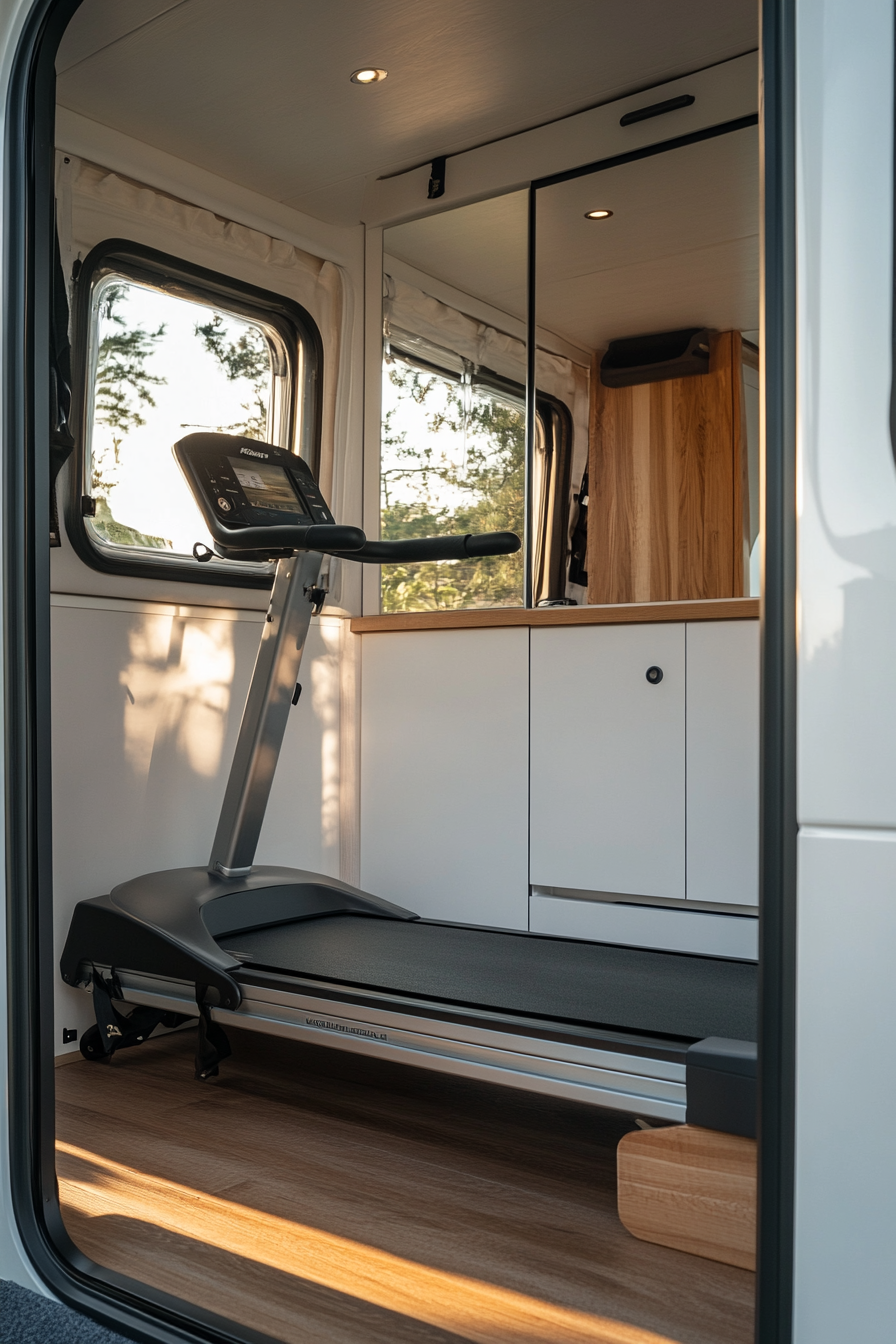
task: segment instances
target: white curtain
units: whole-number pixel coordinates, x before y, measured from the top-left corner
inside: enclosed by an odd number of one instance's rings
[[[224,218],[74,156],[60,155],[57,162],[58,223],[65,275],[70,278],[73,260],[85,257],[97,243],[116,237],[162,251],[181,259],[295,300],[309,312],[321,332],[324,354],[323,407],[320,482],[325,497],[332,498],[337,395],[344,358],[346,297],[341,269],[286,242]]]
[[[469,316],[428,295],[422,290],[389,274],[387,258],[384,278],[384,320],[388,328],[408,332],[453,353],[479,367],[483,367],[526,386],[526,345],[523,341]],[[537,381],[539,389],[563,402],[569,409],[573,424],[572,490],[578,490],[587,460],[589,417],[589,370],[565,357],[540,349],[537,353]]]

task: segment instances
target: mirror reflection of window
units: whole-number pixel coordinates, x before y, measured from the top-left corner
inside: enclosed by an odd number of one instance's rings
[[[536,318],[541,348],[545,331],[586,352],[591,366],[587,447],[573,462],[567,593],[592,604],[735,597],[758,593],[758,475],[759,177],[757,129],[748,127],[603,170],[574,175],[539,188],[536,194]],[[684,367],[661,363],[664,337],[706,331],[704,358]],[[608,366],[620,351],[632,362],[612,378]],[[624,352],[633,338],[640,338],[641,356]],[[659,362],[651,366],[651,340]]]
[[[385,539],[505,530],[523,532],[525,474],[525,399],[522,387],[502,385],[501,379],[444,349],[428,346],[406,333],[391,330],[384,360],[381,480],[381,534]],[[519,606],[523,598],[522,557],[520,553],[472,562],[428,562],[387,568],[382,577],[382,608],[386,612],[465,607]]]
[[[528,192],[523,190],[387,229],[384,240],[384,335],[381,524],[383,535],[394,538],[467,530],[510,530],[524,535],[526,429]],[[589,355],[550,333],[540,333],[531,490],[532,501],[529,546],[532,602],[566,600],[572,477],[587,461]],[[384,611],[523,605],[527,597],[522,553],[467,566],[460,562],[401,567],[383,575],[382,602]]]
[[[527,192],[518,192],[387,229],[384,239],[384,312],[381,463],[381,534],[388,539],[496,530],[524,531],[526,414]],[[382,573],[382,607],[386,612],[519,606],[524,602],[523,554],[471,562],[438,562],[392,567]]]

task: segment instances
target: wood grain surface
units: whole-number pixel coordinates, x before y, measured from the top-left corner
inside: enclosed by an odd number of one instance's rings
[[[625,388],[605,388],[600,381],[598,355],[592,366],[589,442],[588,597],[591,604],[730,599],[742,596],[749,522],[744,513],[745,442],[740,333],[723,331],[712,338],[710,369],[706,374]]]
[[[750,1270],[755,1269],[756,1207],[756,1140],[687,1125],[625,1134],[618,1147],[618,1208],[621,1221],[635,1237]]]
[[[550,626],[622,624],[723,620],[759,619],[760,609],[759,598],[740,598],[733,599],[665,602],[630,602],[584,607],[527,609],[521,608],[505,608],[399,613],[351,618],[352,633],[377,633],[416,630],[515,627],[524,626],[540,628]]]
[[[75,1243],[94,1261],[290,1344],[444,1344],[461,1340],[500,1344],[746,1344],[752,1340],[753,1277],[740,1270],[635,1240],[620,1225],[615,1210],[615,1148],[633,1122],[610,1112],[233,1030],[234,1055],[212,1085],[192,1081],[193,1032],[183,1030],[117,1056],[112,1064],[86,1063],[57,1071],[58,1169],[63,1218]]]

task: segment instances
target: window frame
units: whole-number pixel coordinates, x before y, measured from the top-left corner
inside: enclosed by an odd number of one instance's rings
[[[98,285],[110,274],[121,275],[125,281],[146,284],[171,296],[214,307],[272,328],[281,340],[287,361],[285,401],[286,446],[309,462],[316,476],[320,463],[322,412],[323,342],[316,322],[300,304],[286,297],[123,238],[109,238],[96,245],[75,269],[72,309],[74,451],[70,465],[64,511],[66,533],[77,556],[92,569],[103,573],[229,587],[270,588],[273,572],[272,566],[248,566],[217,559],[208,564],[160,551],[158,558],[142,549],[129,556],[126,546],[100,545],[91,537],[82,508],[82,498],[90,493],[87,478],[93,340],[92,321],[93,296]],[[301,426],[301,445],[295,442],[297,423]]]

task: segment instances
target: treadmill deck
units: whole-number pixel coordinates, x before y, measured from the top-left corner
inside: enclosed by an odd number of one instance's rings
[[[687,1045],[711,1035],[755,1040],[756,964],[438,923],[339,914],[219,937],[219,945],[243,962],[234,975],[244,996],[237,1010],[211,1009],[214,1020],[248,1029],[658,1119],[685,1121]],[[126,1000],[197,1016],[194,984],[131,972],[118,972]]]
[[[713,1035],[753,1041],[756,1037],[756,964],[746,962],[483,929],[426,921],[401,921],[340,914],[220,937],[219,945],[242,961],[247,972],[270,971],[451,1004],[696,1041]]]

